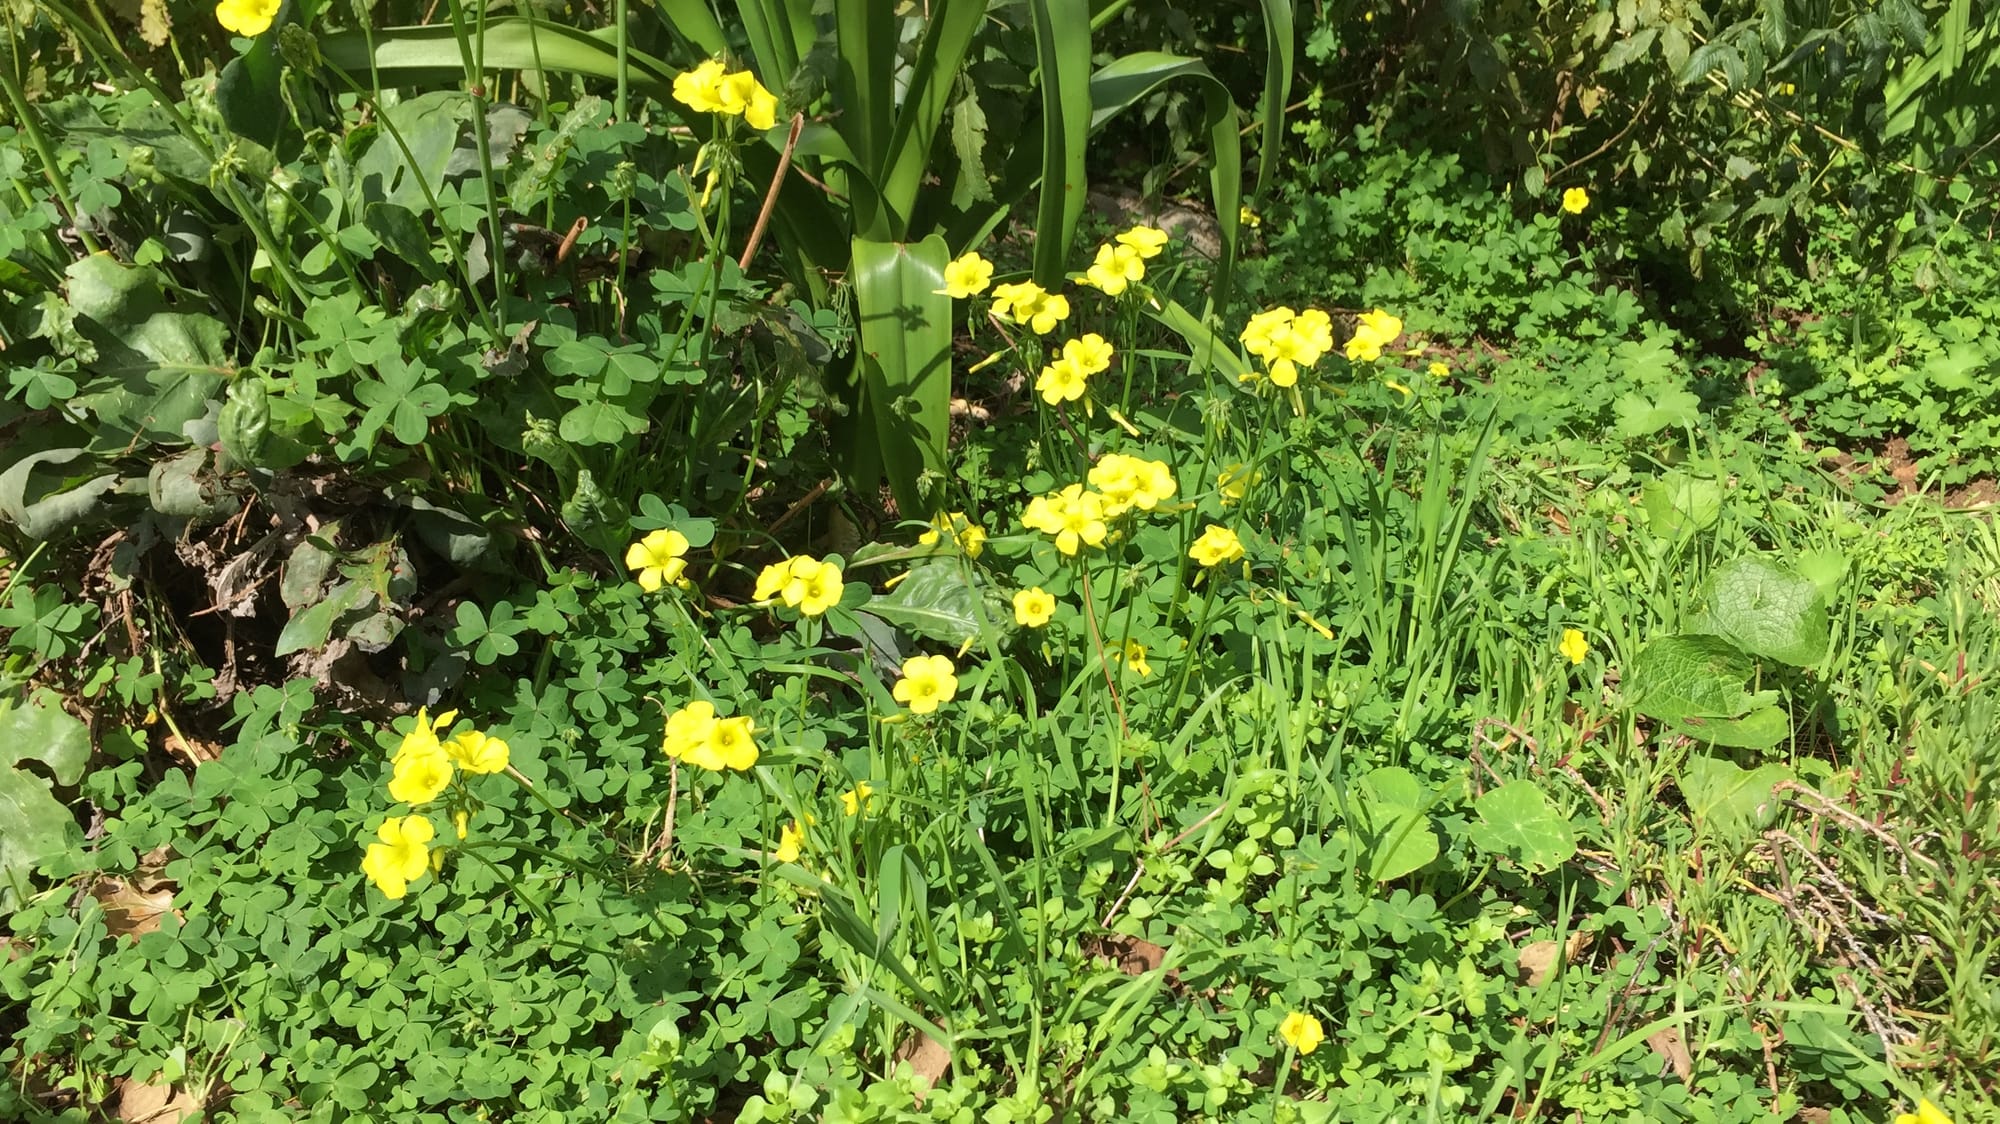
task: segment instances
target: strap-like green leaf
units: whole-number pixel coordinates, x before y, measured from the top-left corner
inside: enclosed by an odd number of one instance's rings
[[[944,239],[935,234],[918,243],[895,243],[856,238],[852,244],[852,274],[861,347],[862,407],[857,439],[878,455],[904,517],[931,515],[932,506],[918,486],[922,472],[944,473],[951,380],[952,299],[939,293],[949,255]]]
[[[1262,199],[1273,175],[1282,146],[1286,102],[1294,71],[1294,6],[1291,0],[1261,0],[1265,27],[1267,51],[1265,85],[1260,105],[1261,134],[1258,173],[1254,195]]]
[[[1092,114],[1090,63],[1091,26],[1088,0],[1031,0],[1036,38],[1042,106],[1042,158],[1034,268],[1035,281],[1050,289],[1060,285],[1067,271],[1069,250],[1086,201],[1085,154]]]

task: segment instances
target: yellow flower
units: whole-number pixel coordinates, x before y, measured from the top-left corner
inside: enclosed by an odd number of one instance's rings
[[[1046,626],[1052,618],[1056,608],[1056,599],[1039,586],[1015,592],[1012,599],[1017,625],[1028,628],[1040,628]]]
[[[426,708],[420,708],[413,726],[403,737],[391,761],[399,763],[406,757],[442,751],[439,732],[448,729],[457,716],[457,710],[446,711],[434,720],[429,717]]]
[[[1050,294],[1031,281],[994,286],[993,292],[993,306],[995,314],[1009,319],[1018,324],[1024,324],[1037,334],[1046,334],[1069,315],[1070,307],[1067,299],[1059,294]]]
[[[1302,1012],[1294,1011],[1287,1014],[1280,1024],[1278,1034],[1283,1041],[1303,1055],[1313,1053],[1325,1038],[1322,1026],[1316,1017]]]
[[[469,813],[463,809],[453,813],[453,823],[456,836],[461,841],[467,838],[468,832]]]
[[[361,866],[365,876],[389,899],[398,900],[404,897],[409,883],[421,877],[430,866],[429,843],[434,837],[434,828],[427,818],[413,815],[386,819],[377,829],[378,841],[367,846]]]
[[[433,747],[397,757],[387,791],[392,800],[419,805],[435,800],[449,784],[453,775],[452,761],[443,748]]]
[[[218,23],[233,34],[249,37],[259,36],[269,29],[280,9],[282,0],[221,0],[215,10]]]
[[[1209,524],[1202,535],[1189,548],[1189,556],[1205,567],[1213,567],[1238,560],[1244,557],[1244,549],[1238,536],[1231,529],[1215,524]]]
[[[1160,229],[1139,224],[1116,236],[1116,242],[1135,251],[1141,258],[1149,259],[1159,254],[1169,241],[1168,233]]]
[[[1580,630],[1572,628],[1564,630],[1558,650],[1574,665],[1581,664],[1590,651],[1584,635]]]
[[[1063,359],[1074,364],[1086,375],[1101,373],[1109,368],[1115,353],[1113,346],[1097,333],[1087,333],[1081,337],[1067,341],[1062,348]]]
[[[1899,1114],[1896,1118],[1895,1124],[1952,1124],[1951,1118],[1927,1098],[1920,1098],[1916,1112],[1912,1113]]]
[[[928,545],[939,543],[944,533],[951,532],[956,544],[968,557],[977,559],[983,551],[983,546],[987,536],[982,526],[971,522],[963,512],[954,512],[934,519],[931,527],[920,535],[919,544]]]
[[[1312,367],[1332,346],[1331,319],[1323,310],[1311,309],[1296,313],[1282,306],[1251,316],[1240,338],[1249,352],[1269,364],[1271,381],[1280,388],[1296,385],[1299,369]]]
[[[1122,454],[1111,453],[1101,456],[1088,475],[1089,483],[1103,494],[1106,518],[1113,518],[1133,508],[1149,511],[1176,492],[1176,485],[1170,466],[1163,462],[1147,460]]]
[[[504,771],[509,763],[509,745],[503,740],[475,730],[468,730],[458,735],[444,745],[444,751],[459,768],[469,774],[490,774]]]
[[[988,288],[994,269],[993,264],[975,252],[968,252],[948,263],[943,271],[944,287],[934,292],[957,299],[964,299],[982,292]]]
[[[1108,533],[1105,497],[1093,492],[1087,491],[1079,484],[1071,484],[1058,493],[1032,500],[1021,517],[1024,525],[1052,536],[1059,551],[1065,555],[1075,555],[1081,546],[1100,547]]]
[[[1248,321],[1240,337],[1247,351],[1254,356],[1268,360],[1275,357],[1274,337],[1288,329],[1296,314],[1288,307],[1281,306],[1253,315]]]
[[[1128,641],[1123,652],[1123,659],[1126,665],[1141,677],[1150,676],[1152,670],[1147,660],[1147,650],[1145,646],[1133,641]]]
[[[1260,214],[1246,204],[1239,207],[1239,225],[1249,229],[1257,229],[1261,227],[1262,219]]]
[[[779,862],[796,863],[802,854],[804,836],[803,829],[800,823],[795,820],[782,827],[779,843],[773,854],[774,859]]]
[[[726,66],[720,60],[710,59],[674,78],[672,93],[675,99],[697,112],[728,113],[723,98],[722,85],[727,72]]]
[[[1413,390],[1406,385],[1392,379],[1385,379],[1384,384],[1390,389],[1397,391],[1404,395],[1406,401],[1414,394]]]
[[[689,540],[680,531],[658,528],[628,547],[624,560],[627,567],[637,572],[637,581],[646,592],[656,592],[664,585],[688,585],[684,575],[687,564],[685,556],[690,548]]]
[[[950,659],[942,655],[912,657],[903,663],[901,679],[895,684],[892,693],[896,701],[905,704],[913,714],[923,715],[932,713],[955,696],[957,681]]]
[[[1403,329],[1402,321],[1379,308],[1359,316],[1354,334],[1345,346],[1345,355],[1352,361],[1371,362],[1379,358],[1384,348],[1400,335]]]
[[[1085,272],[1085,282],[1111,296],[1121,295],[1131,283],[1141,280],[1145,277],[1144,255],[1133,246],[1120,244],[1105,244],[1100,246],[1092,265]]]
[[[1262,474],[1251,469],[1238,461],[1227,466],[1217,475],[1217,487],[1222,506],[1229,507],[1242,501],[1251,485],[1262,481]]]
[[[691,749],[707,740],[710,729],[717,720],[713,704],[703,700],[695,700],[678,709],[666,719],[662,749],[665,756],[676,759],[684,758]]]
[[[872,786],[866,782],[861,782],[848,792],[842,794],[840,798],[843,804],[845,815],[853,817],[872,805]]]
[[[1590,200],[1588,192],[1583,187],[1573,187],[1566,190],[1563,194],[1561,204],[1564,211],[1570,214],[1580,214],[1589,206]]]
[[[768,601],[776,598],[807,616],[819,616],[839,602],[844,591],[841,570],[837,565],[804,556],[798,556],[765,567],[760,573],[753,595],[755,601]]]
[[[754,130],[767,131],[775,126],[776,98],[748,70],[726,74],[721,80],[718,91],[723,113],[732,116],[741,115]]]
[[[1063,402],[1081,399],[1087,391],[1087,376],[1079,366],[1065,358],[1061,358],[1045,366],[1036,381],[1036,389],[1044,401],[1053,407]]]
[[[1428,374],[1435,378],[1447,378],[1450,374],[1450,367],[1442,361],[1432,361],[1427,368]]]
[[[754,740],[754,721],[746,715],[728,718],[712,719],[705,724],[704,737],[685,744],[681,758],[691,765],[712,771],[746,770],[754,766],[760,754]]]

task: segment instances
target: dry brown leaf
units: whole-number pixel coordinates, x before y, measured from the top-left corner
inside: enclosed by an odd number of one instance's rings
[[[114,936],[129,934],[135,938],[159,928],[159,916],[173,907],[172,885],[160,880],[142,878],[132,882],[116,877],[99,878],[90,891],[104,910],[108,934]]]
[[[139,34],[144,41],[155,48],[165,46],[171,38],[171,21],[165,0],[140,0],[140,21]]]
[[[194,765],[216,760],[220,757],[223,748],[219,743],[195,739],[184,739],[180,735],[170,733],[162,742],[163,748],[169,753],[182,758]]]
[[[951,1064],[950,1052],[929,1036],[921,1033],[915,1033],[899,1047],[894,1056],[895,1061],[909,1063],[913,1074],[919,1081],[919,1090],[916,1096],[916,1106],[922,1107],[926,1093]]]
[[[1667,1061],[1684,1085],[1692,1083],[1692,1060],[1679,1028],[1668,1027],[1648,1036],[1645,1040],[1648,1046]]]
[[[1539,986],[1551,976],[1556,965],[1558,943],[1552,940],[1541,940],[1522,946],[1517,953],[1517,964],[1530,986]],[[1586,932],[1576,932],[1564,943],[1566,947],[1565,963],[1573,963],[1594,941],[1593,935]]]
[[[114,1119],[131,1124],[176,1124],[202,1112],[200,1103],[186,1092],[171,1085],[159,1085],[120,1078],[116,1095]]]

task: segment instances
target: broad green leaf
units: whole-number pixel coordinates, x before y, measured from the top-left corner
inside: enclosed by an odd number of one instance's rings
[[[322,648],[326,645],[336,622],[343,616],[361,606],[372,596],[366,585],[357,580],[348,580],[335,585],[324,598],[293,615],[277,638],[273,654],[281,657],[301,650]]]
[[[880,182],[883,204],[894,227],[891,237],[905,238],[926,178],[933,174],[933,144],[951,103],[953,89],[987,11],[987,0],[930,0],[922,40],[883,158],[885,162],[879,172],[870,169]],[[885,5],[846,5],[857,8],[889,7]],[[864,229],[856,230],[865,236],[877,236]],[[971,103],[973,112],[977,112],[976,97]]]
[[[1691,754],[1677,783],[1697,825],[1739,842],[1768,826],[1775,816],[1780,802],[1773,790],[1777,784],[1794,779],[1790,769],[1774,762],[1746,770],[1725,759]]]
[[[1504,856],[1534,871],[1548,872],[1566,861],[1576,852],[1576,837],[1571,822],[1549,803],[1539,787],[1531,781],[1515,780],[1486,793],[1473,804],[1480,818],[1467,829],[1471,841],[1482,850]]]
[[[1617,419],[1616,428],[1619,435],[1628,439],[1645,437],[1674,426],[1690,426],[1699,422],[1699,398],[1692,393],[1675,389],[1649,395],[1636,391],[1625,393],[1613,403]]]
[[[1419,780],[1406,769],[1391,766],[1378,769],[1362,778],[1357,788],[1358,831],[1342,834],[1357,841],[1361,851],[1360,868],[1372,881],[1392,881],[1422,868],[1438,856],[1440,848],[1427,811],[1432,796]]]
[[[1629,670],[1629,683],[1636,709],[1652,718],[1673,722],[1690,717],[1734,717],[1753,709],[1753,701],[1743,688],[1754,669],[1754,662],[1726,639],[1709,635],[1670,635],[1653,640],[1641,651]]]
[[[1689,717],[1672,724],[1674,730],[1710,744],[1749,749],[1768,749],[1791,737],[1792,727],[1788,713],[1777,706],[1764,706],[1736,718]]]
[[[99,434],[99,444],[112,443],[122,450],[136,432],[177,443],[187,440],[182,427],[205,414],[221,388],[229,352],[226,326],[210,315],[176,310],[165,301],[159,275],[149,267],[124,266],[108,255],[95,254],[75,261],[67,270],[69,302],[76,315],[76,326],[98,351],[89,369],[117,380],[117,388],[80,397],[74,401],[123,434]]]
[[[1743,556],[1724,564],[1709,582],[1710,615],[1716,631],[1751,654],[1795,666],[1812,666],[1824,658],[1831,638],[1825,596],[1813,581],[1763,557]]]
[[[1670,540],[1685,540],[1714,526],[1720,515],[1723,503],[1723,489],[1718,481],[1675,469],[1661,477],[1647,479],[1642,486],[1642,505],[1647,515],[1647,524],[1654,534]]]
[[[958,647],[978,635],[977,601],[981,592],[967,580],[966,571],[953,559],[940,559],[912,566],[889,594],[871,599],[864,610],[913,635]]]
[[[941,236],[933,235],[918,243],[887,243],[858,239],[853,242],[853,280],[860,344],[862,410],[858,419],[859,463],[865,466],[869,455],[876,455],[904,516],[929,515],[934,507],[919,483],[926,473],[941,479],[945,475],[951,381],[952,299],[939,293],[949,253]]]
[[[43,695],[30,700],[0,699],[0,907],[10,893],[24,897],[29,891],[27,878],[35,866],[77,841],[76,823],[66,807],[54,798],[49,781],[19,767],[28,762],[36,762],[59,784],[72,787],[81,779],[91,746],[86,725],[60,708],[51,695]]]
[[[44,541],[76,527],[93,513],[104,498],[120,481],[116,474],[97,472],[98,462],[79,448],[45,450],[23,458],[0,473],[0,515],[16,525],[29,540]],[[84,457],[82,468],[57,472],[54,467],[68,464]]]

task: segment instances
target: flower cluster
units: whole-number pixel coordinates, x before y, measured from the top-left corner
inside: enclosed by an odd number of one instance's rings
[[[1123,294],[1131,283],[1143,280],[1146,272],[1144,262],[1159,254],[1169,239],[1164,231],[1149,226],[1136,226],[1116,236],[1114,241],[1100,245],[1092,265],[1085,272],[1084,283],[1097,288],[1111,297]]]
[[[902,664],[902,676],[892,690],[893,697],[916,715],[925,715],[935,712],[939,706],[955,697],[957,685],[954,666],[948,657],[941,655],[911,657]]]
[[[220,0],[215,9],[216,18],[219,24],[233,34],[249,37],[259,36],[269,29],[282,5],[282,0]]]
[[[710,771],[747,770],[756,763],[760,753],[754,739],[755,727],[750,716],[718,717],[713,704],[697,699],[675,711],[666,721],[662,749],[665,756]]]
[[[1101,547],[1108,533],[1107,514],[1104,496],[1086,489],[1080,484],[1071,484],[1058,492],[1031,500],[1022,516],[1022,523],[1030,529],[1040,531],[1053,537],[1059,551],[1065,555],[1075,555],[1081,547]]]
[[[1037,335],[1046,335],[1070,315],[1070,306],[1066,297],[1046,291],[1032,281],[993,286],[992,305],[995,315],[1008,319],[1017,324],[1026,325]]]
[[[690,548],[689,540],[679,531],[658,528],[628,547],[624,560],[627,567],[636,573],[636,580],[647,593],[655,592],[667,585],[685,588],[690,584],[684,576],[687,565],[686,556]]]
[[[976,559],[982,554],[987,534],[983,527],[970,521],[963,512],[954,512],[934,518],[930,528],[919,536],[919,544],[932,545],[940,543],[948,533],[959,550],[969,558]]]
[[[1079,338],[1066,341],[1056,359],[1044,367],[1036,383],[1036,390],[1049,405],[1080,399],[1086,393],[1088,377],[1109,369],[1115,349],[1097,333],[1088,333]]]
[[[839,603],[844,592],[841,568],[837,564],[804,556],[796,556],[764,567],[756,582],[753,599],[761,602],[777,599],[808,617],[819,616]]]
[[[446,739],[443,735],[457,719],[457,711],[447,711],[434,719],[421,708],[411,729],[404,734],[392,759],[392,776],[386,788],[391,799],[417,807],[437,800],[453,782],[455,770],[470,774],[496,774],[509,769],[510,751],[506,741],[471,727]],[[377,829],[378,842],[370,844],[361,863],[364,874],[388,899],[401,899],[410,884],[430,866],[429,845],[435,830],[426,816],[412,815],[390,818]],[[452,814],[458,837],[465,838],[468,815],[463,805]]]
[[[1333,345],[1330,317],[1323,311],[1309,308],[1300,313],[1283,306],[1252,315],[1240,337],[1247,351],[1266,362],[1271,382],[1282,389],[1296,385],[1300,369],[1313,367]]]
[[[1089,470],[1087,480],[1105,499],[1105,518],[1115,518],[1133,509],[1151,511],[1161,502],[1172,497],[1177,489],[1171,468],[1166,463],[1115,453],[1106,453]]]
[[[761,132],[773,128],[776,123],[777,98],[749,71],[730,72],[720,60],[711,59],[676,77],[673,83],[673,98],[695,111],[742,118],[753,128]]]
[[[1360,315],[1353,334],[1345,345],[1345,355],[1350,361],[1373,362],[1380,357],[1385,347],[1395,340],[1403,332],[1403,322],[1379,308]]]

